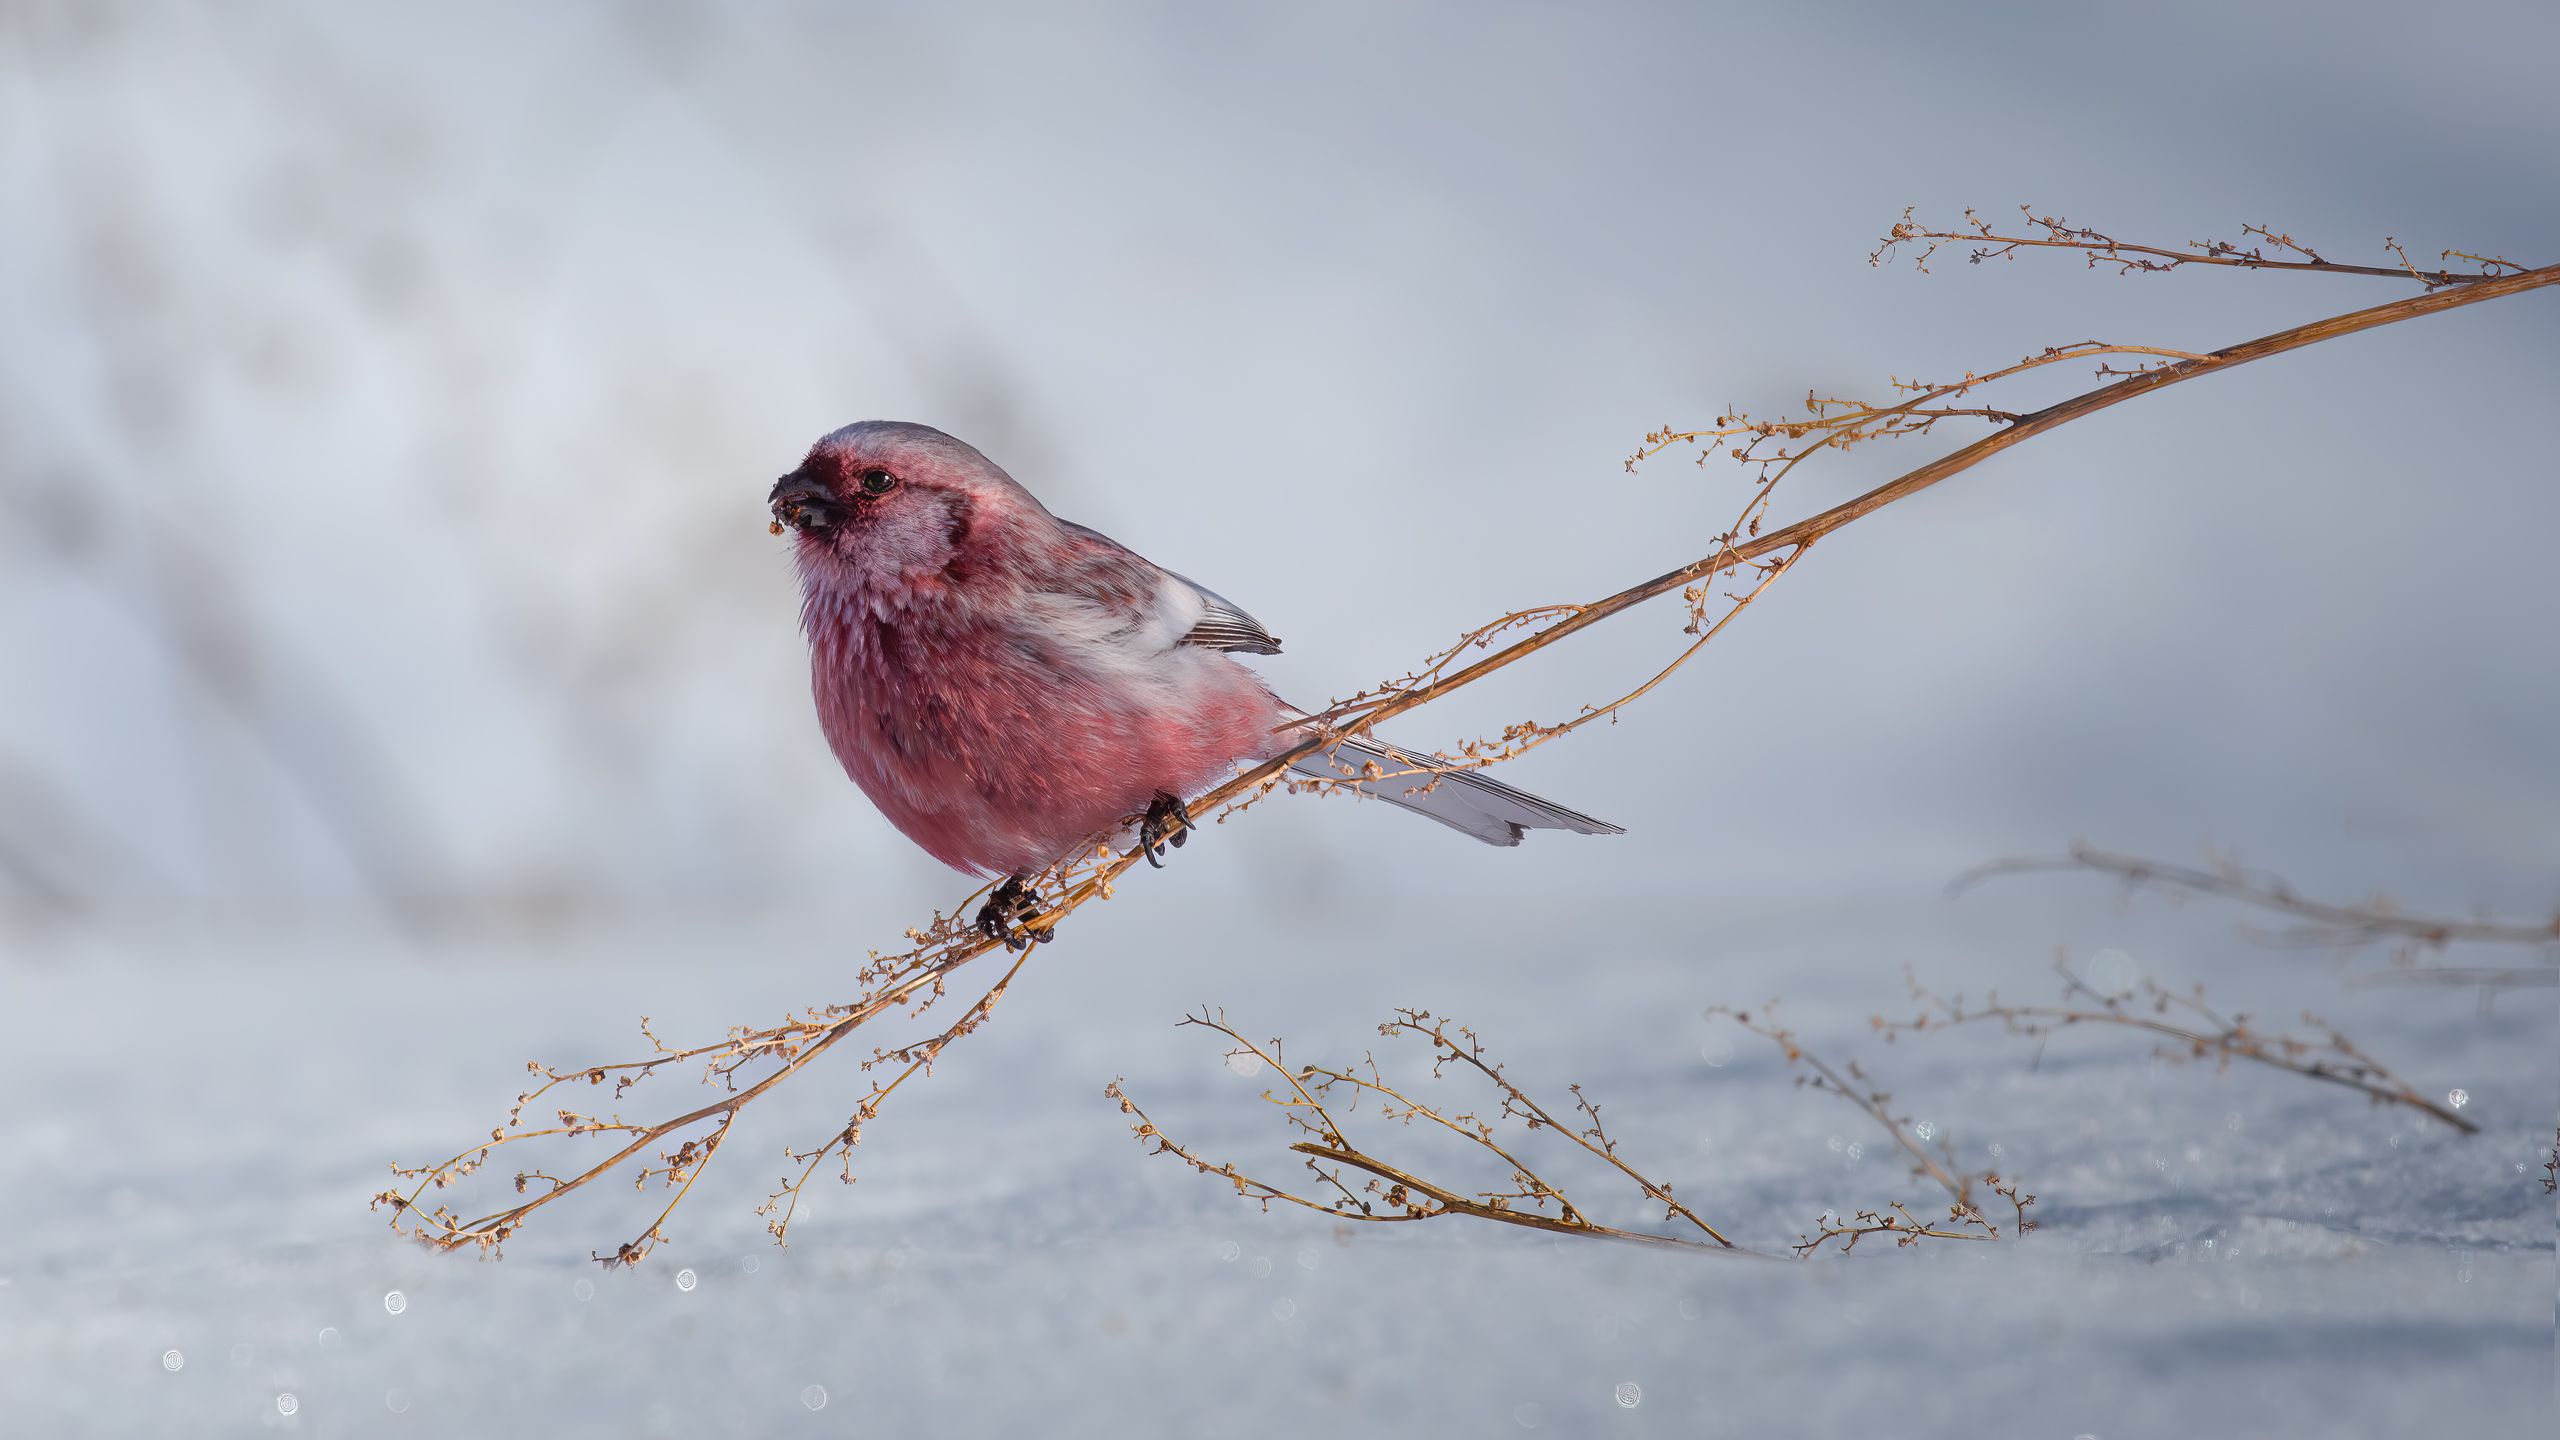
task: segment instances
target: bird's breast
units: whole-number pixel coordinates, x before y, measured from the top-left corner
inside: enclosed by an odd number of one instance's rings
[[[809,611],[813,688],[823,730],[845,770],[894,824],[937,856],[963,868],[1007,870],[1043,863],[1059,849],[1144,807],[1158,789],[1191,794],[1235,759],[1265,750],[1280,707],[1256,676],[1222,655],[1189,647],[1149,651],[1088,635],[973,616],[954,607],[910,606],[887,615],[868,605],[830,605]]]

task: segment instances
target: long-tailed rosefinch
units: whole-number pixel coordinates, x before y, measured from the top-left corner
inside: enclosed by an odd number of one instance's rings
[[[769,493],[774,519],[795,529],[816,706],[825,735],[846,771],[891,822],[933,856],[965,872],[1012,876],[983,920],[998,934],[1029,898],[1020,881],[1082,845],[1122,831],[1136,815],[1152,861],[1189,827],[1181,802],[1231,770],[1299,743],[1301,719],[1232,655],[1279,653],[1279,642],[1239,606],[1090,529],[1059,519],[975,448],[924,425],[868,420],[830,433]],[[1297,761],[1300,772],[1339,780],[1494,845],[1516,845],[1529,828],[1620,834],[1614,826],[1481,776],[1361,736]]]

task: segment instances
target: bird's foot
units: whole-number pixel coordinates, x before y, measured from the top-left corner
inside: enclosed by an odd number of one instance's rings
[[[1020,875],[1008,878],[994,890],[974,920],[974,927],[989,939],[1000,942],[1008,951],[1018,951],[1054,938],[1054,925],[1032,927],[1028,922],[1041,910],[1037,893]]]
[[[1168,845],[1175,848],[1183,846],[1195,822],[1180,797],[1167,792],[1158,792],[1141,822],[1138,833],[1139,844],[1151,866],[1161,868]]]

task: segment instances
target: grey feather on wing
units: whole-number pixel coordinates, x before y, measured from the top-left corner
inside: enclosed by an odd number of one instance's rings
[[[1182,644],[1224,651],[1271,655],[1281,654],[1281,642],[1252,616],[1217,593],[1169,570],[1168,574],[1192,590],[1206,607],[1201,617],[1180,640]]]
[[[1518,846],[1529,829],[1557,829],[1591,835],[1622,834],[1623,828],[1513,787],[1473,769],[1453,768],[1451,762],[1365,737],[1344,737],[1335,742],[1330,752],[1320,751],[1290,762],[1292,771],[1341,783],[1398,807],[1411,810],[1494,846]]]

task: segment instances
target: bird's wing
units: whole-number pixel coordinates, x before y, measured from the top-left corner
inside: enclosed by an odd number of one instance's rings
[[[1060,525],[1086,544],[1085,563],[1069,586],[1109,609],[1128,612],[1134,628],[1167,647],[1182,645],[1227,652],[1279,654],[1282,644],[1258,620],[1226,598],[1188,578],[1153,564],[1100,532],[1063,520]],[[1133,585],[1134,572],[1153,578],[1152,587]]]

